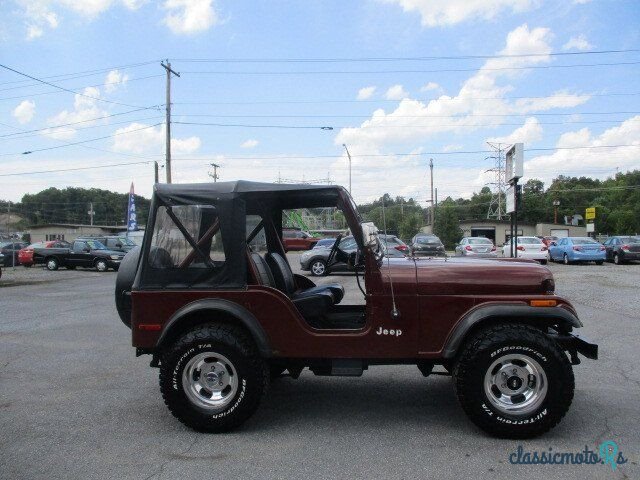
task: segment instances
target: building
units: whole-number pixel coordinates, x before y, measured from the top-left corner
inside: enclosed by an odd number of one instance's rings
[[[507,242],[511,235],[511,225],[509,220],[500,221],[491,219],[484,219],[480,220],[461,220],[459,224],[464,236],[472,236],[490,238],[494,244],[500,246]],[[587,236],[586,227],[582,226],[567,225],[543,223],[534,224],[526,223],[518,223],[518,236],[555,236],[559,237],[576,236]],[[426,233],[432,233],[432,225],[427,225],[420,230]]]
[[[49,223],[51,224],[34,225],[29,228],[26,233],[30,235],[30,239],[31,243],[53,240],[65,240],[72,243],[76,238],[87,235],[108,235],[116,233],[122,230],[122,226],[81,225],[75,224]]]

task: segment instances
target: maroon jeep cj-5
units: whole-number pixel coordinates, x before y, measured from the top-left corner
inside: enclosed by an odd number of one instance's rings
[[[363,223],[347,190],[338,186],[266,184],[242,181],[221,183],[180,185],[156,184],[143,246],[126,255],[116,281],[116,303],[123,322],[130,327],[137,354],[152,354],[151,365],[160,368],[160,390],[169,409],[183,423],[199,431],[220,432],[239,426],[256,410],[270,380],[287,372],[295,379],[306,366],[317,375],[359,376],[371,365],[415,364],[427,377],[435,368],[453,377],[459,402],[472,421],[491,435],[514,438],[532,437],[553,428],[567,412],[575,392],[572,365],[579,364],[578,354],[597,359],[597,346],[572,333],[581,324],[570,302],[554,294],[554,279],[547,267],[522,259],[385,258],[374,224]],[[316,285],[306,277],[292,273],[282,243],[282,212],[291,209],[331,207],[340,208],[360,249],[345,259],[358,276],[364,299],[357,304],[343,305],[344,288],[339,284]]]

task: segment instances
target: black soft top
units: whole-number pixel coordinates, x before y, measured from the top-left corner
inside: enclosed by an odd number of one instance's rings
[[[342,194],[349,195],[342,186],[324,185],[266,183],[240,180],[239,181],[190,184],[155,184],[154,189],[155,196],[165,205],[206,204],[214,199],[227,200],[243,199],[247,204],[248,210],[253,210],[252,204],[261,203],[269,203],[273,206],[283,209],[312,208],[337,205]]]

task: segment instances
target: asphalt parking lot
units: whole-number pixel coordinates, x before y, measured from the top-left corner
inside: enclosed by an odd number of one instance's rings
[[[422,377],[415,366],[374,367],[359,378],[316,377],[305,371],[297,381],[286,377],[274,382],[260,409],[240,430],[224,435],[199,434],[187,429],[169,414],[158,391],[157,370],[148,367],[149,357],[135,358],[128,329],[121,324],[113,305],[114,274],[79,270],[50,272],[39,269],[6,269],[0,282],[0,479],[65,479],[276,478],[502,478],[531,479],[640,478],[640,370],[637,365],[640,337],[640,265],[567,266],[551,264],[559,293],[573,301],[585,326],[582,333],[600,344],[600,359],[575,366],[576,392],[572,407],[560,425],[539,439],[522,442],[490,438],[469,422],[457,403],[450,377]],[[521,444],[526,451],[580,452],[587,446],[594,451],[605,440],[615,440],[628,462],[614,470],[604,465],[511,465],[508,457]],[[321,280],[342,282],[348,291],[347,304],[360,299],[353,275],[343,274]],[[293,267],[298,265],[296,255],[290,256]]]

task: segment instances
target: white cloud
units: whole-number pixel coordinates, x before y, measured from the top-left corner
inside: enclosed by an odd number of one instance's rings
[[[593,45],[589,42],[584,34],[580,34],[580,35],[572,37],[562,46],[563,50],[572,50],[585,51],[593,49]]]
[[[543,130],[538,120],[534,117],[530,117],[526,119],[524,124],[516,129],[510,134],[506,136],[489,138],[487,141],[494,143],[508,144],[521,143],[529,144],[541,140]]]
[[[525,175],[531,178],[539,178],[547,183],[560,174],[572,175],[585,175],[602,178],[615,174],[617,167],[622,171],[640,168],[640,161],[638,156],[640,152],[640,116],[634,116],[596,136],[587,128],[563,134],[558,140],[556,145],[559,149],[552,153],[535,157],[524,163]],[[624,145],[613,148],[590,148],[569,149],[573,147],[598,147],[608,145]]]
[[[114,149],[125,152],[137,153],[138,154],[161,150],[165,143],[165,125],[154,127],[146,124],[134,122],[127,126],[117,129],[114,134]],[[172,154],[180,154],[197,152],[201,145],[201,139],[196,136],[182,138],[171,138],[171,144]]]
[[[517,100],[514,104],[514,109],[518,111],[518,113],[525,113],[549,110],[557,108],[572,108],[586,103],[591,97],[590,95],[582,94],[583,95],[569,93],[565,90],[561,91],[558,91],[547,97],[535,98],[526,98]]]
[[[193,34],[207,30],[212,26],[218,24],[220,21],[219,17],[213,6],[213,0],[166,0],[163,5],[163,8],[169,11],[163,21],[170,29],[174,34]]]
[[[35,113],[35,102],[31,100],[24,100],[13,110],[12,114],[20,124],[24,124],[29,123],[32,119]]]
[[[24,16],[27,32],[27,39],[31,40],[42,36],[46,29],[54,29],[58,27],[61,17],[57,11],[67,10],[82,16],[90,20],[94,19],[115,5],[121,5],[130,10],[136,10],[141,6],[148,2],[148,0],[14,0],[21,8],[23,18]]]
[[[373,153],[387,144],[409,143],[419,141],[442,132],[467,133],[473,129],[487,128],[488,124],[498,126],[503,120],[495,115],[554,108],[561,102],[583,103],[586,99],[579,96],[571,97],[563,91],[552,96],[552,100],[538,99],[534,102],[511,103],[502,98],[514,88],[509,85],[500,85],[498,80],[513,78],[523,74],[522,69],[516,73],[506,69],[514,67],[523,68],[550,61],[551,47],[549,43],[551,32],[545,28],[530,29],[526,24],[511,31],[507,36],[505,47],[498,53],[506,56],[490,59],[473,75],[464,82],[456,96],[443,95],[426,103],[409,98],[402,99],[394,110],[387,113],[382,109],[375,110],[370,119],[355,127],[341,129],[335,139],[337,146],[345,143],[364,152]],[[536,56],[512,56],[534,54]]]
[[[259,143],[259,141],[255,139],[248,139],[240,145],[242,147],[240,148],[250,149],[255,148]]]
[[[100,108],[96,99],[100,97],[100,92],[98,88],[94,87],[88,87],[83,90],[82,95],[76,94],[74,101],[74,106],[73,110],[64,110],[47,120],[47,124],[53,127],[44,131],[42,134],[51,138],[67,140],[73,138],[76,134],[76,129],[72,126],[55,128],[55,125],[83,122],[80,126],[88,126],[96,123],[93,119],[104,116],[108,113]]]
[[[386,3],[398,4],[406,12],[416,12],[420,14],[422,25],[429,27],[454,25],[466,20],[477,19],[494,19],[505,10],[510,10],[515,13],[527,11],[538,6],[539,0],[380,0]]]
[[[123,85],[129,80],[129,76],[120,72],[120,71],[116,69],[109,72],[105,79],[105,89],[107,93],[111,93],[115,91],[118,87]]]
[[[424,92],[436,90],[440,90],[441,88],[439,84],[435,82],[428,82],[428,83],[421,87],[419,91]]]
[[[385,98],[389,100],[401,100],[408,97],[409,93],[405,91],[402,85],[397,84],[389,88],[385,94]]]
[[[446,145],[442,148],[442,152],[449,153],[447,152],[452,152],[462,150],[463,146],[464,145],[456,144],[448,144],[450,145]]]
[[[372,97],[376,90],[376,86],[367,86],[369,87],[365,87],[358,90],[357,99],[358,100],[364,100],[368,99]]]

